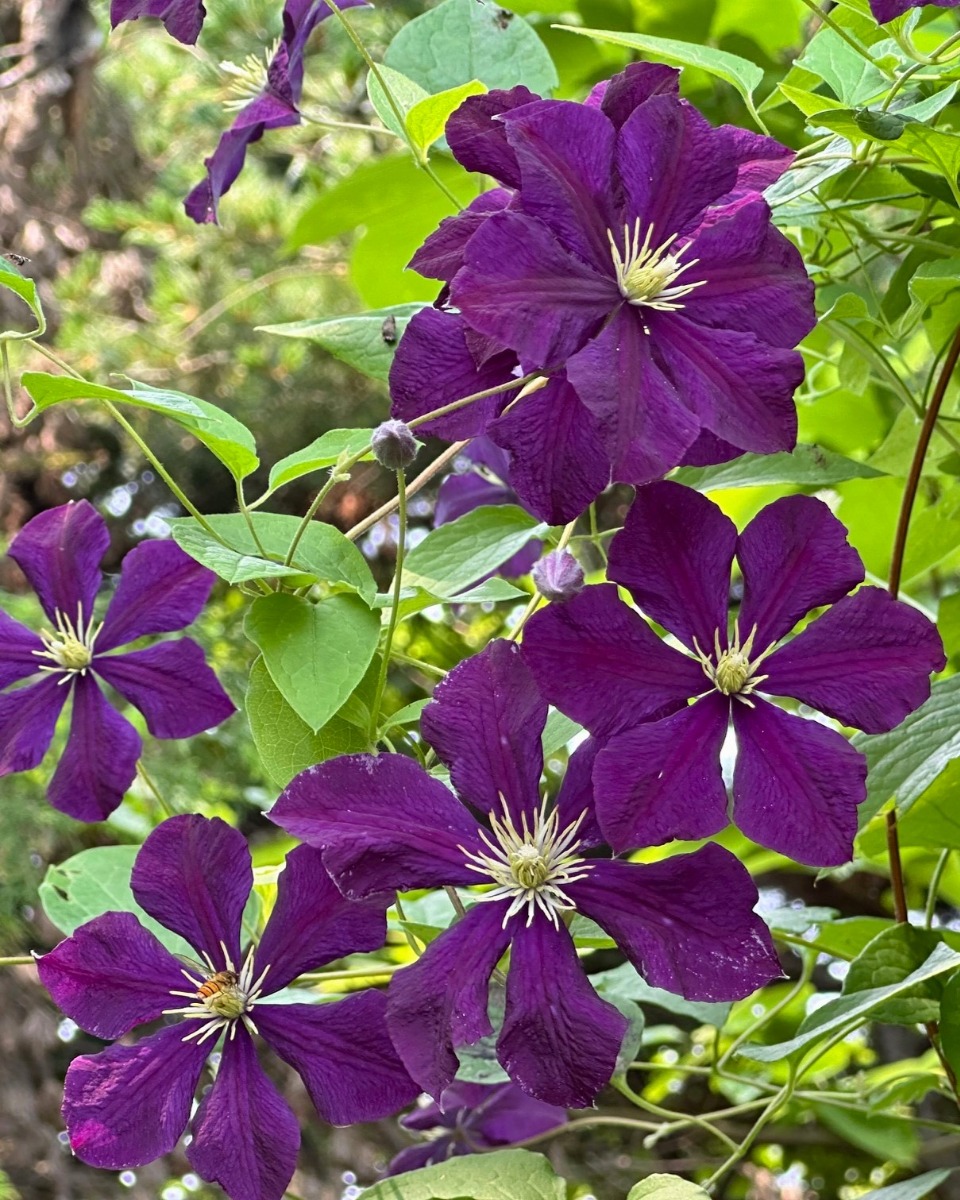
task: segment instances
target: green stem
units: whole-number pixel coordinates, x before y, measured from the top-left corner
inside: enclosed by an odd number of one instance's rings
[[[0,957],[0,968],[5,967],[9,967],[34,964],[35,959],[31,956],[18,956]]]
[[[924,927],[929,930],[932,926],[939,889],[943,874],[950,857],[951,851],[948,847],[941,851],[930,882],[925,909]]]
[[[284,560],[284,566],[291,566],[301,540],[326,497],[335,485],[343,479],[338,470],[331,470],[329,477],[319,490],[307,510],[294,535]]]
[[[736,1143],[724,1133],[716,1128],[708,1119],[692,1114],[682,1114],[670,1111],[648,1101],[633,1090],[624,1078],[614,1078],[611,1082],[616,1089],[636,1106],[651,1114],[662,1118],[670,1124],[657,1126],[657,1135],[663,1136],[678,1129],[693,1125],[721,1141],[732,1151],[736,1151]]]
[[[788,992],[734,1039],[716,1062],[716,1072],[721,1073],[729,1060],[734,1056],[739,1048],[794,1001],[810,982],[816,962],[816,953],[802,953],[802,967],[800,975],[792,988]]]
[[[17,429],[22,429],[31,423],[38,411],[37,407],[34,403],[26,416],[22,418],[16,414],[12,388],[12,375],[9,357],[8,339],[4,338],[0,342],[0,363],[2,367],[3,385],[6,409],[12,426]]]
[[[792,1089],[792,1078],[767,1104],[752,1127],[729,1157],[709,1178],[702,1186],[706,1192],[711,1192],[736,1164],[744,1158],[765,1126],[774,1116],[780,1107],[789,1099]]]
[[[470,438],[453,444],[444,451],[415,478],[405,490],[408,499],[418,492],[455,457],[468,444]],[[348,530],[345,535],[350,540],[354,541],[379,521],[393,512],[398,506],[398,497],[394,497]]]
[[[434,676],[440,679],[445,678],[449,672],[447,670],[425,661],[400,652],[394,649],[392,653],[393,661]]]
[[[374,699],[371,708],[371,718],[369,734],[371,744],[376,744],[380,711],[390,664],[392,645],[399,618],[399,609],[406,538],[407,522],[406,483],[405,470],[401,467],[397,471],[399,522],[392,603]]]
[[[154,797],[167,817],[177,815],[176,810],[164,797],[161,791],[152,778],[139,760],[136,767],[137,774]]]
[[[267,558],[268,554],[259,536],[250,511],[245,499],[242,480],[236,479],[236,492],[238,508],[244,519],[253,540],[261,557]]]
[[[831,29],[863,58],[887,77],[891,77],[890,70],[882,66],[872,55],[869,50],[850,34],[840,25],[813,0],[802,0],[806,7]]]
[[[388,977],[401,968],[402,964],[387,964],[382,968],[345,969],[327,972],[316,972],[301,974],[296,982],[305,982],[313,984],[370,978]]]
[[[414,429],[441,416],[454,412],[478,400],[522,387],[542,377],[542,372],[533,372],[516,379],[488,388],[459,399],[406,422],[409,428]]]

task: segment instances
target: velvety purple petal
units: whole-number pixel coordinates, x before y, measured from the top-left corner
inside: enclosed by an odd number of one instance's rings
[[[683,276],[684,282],[700,284],[683,300],[685,317],[699,324],[751,333],[773,346],[794,347],[816,324],[813,281],[808,277],[800,254],[790,241],[771,224],[769,208],[761,198],[752,194],[718,212],[698,230],[688,255],[698,258],[697,265]]]
[[[107,610],[96,644],[98,653],[124,645],[144,635],[177,631],[190,624],[201,612],[216,578],[214,574],[193,560],[175,542],[158,540],[141,543],[129,552],[124,559],[119,584]]]
[[[610,460],[603,444],[595,419],[565,378],[554,378],[543,388],[526,397],[490,425],[490,436],[510,454],[510,479],[525,508],[551,524],[565,524],[579,516],[608,484],[610,476]]]
[[[70,692],[70,686],[60,686],[61,676],[57,675],[0,696],[0,776],[32,769],[41,762],[52,740],[58,718]]]
[[[960,4],[960,0],[870,0],[870,5],[874,18],[879,23],[884,24],[903,14],[913,7],[919,7],[923,4],[930,4],[938,7],[949,8],[955,8]]]
[[[562,605],[552,605],[536,614],[525,627],[522,649],[526,660],[547,700],[601,738],[637,723],[664,716],[684,706],[688,698],[704,691],[705,677],[698,662],[666,645],[637,613],[621,601],[614,585],[593,585]]]
[[[626,199],[623,219],[632,231],[635,219],[639,219],[644,233],[651,225],[654,229],[653,246],[658,246],[673,233],[684,229],[702,210],[732,189],[736,180],[737,167],[733,157],[733,141],[725,130],[713,128],[696,109],[671,95],[658,95],[639,106],[624,123],[619,133],[616,160]],[[619,229],[614,232],[618,239],[623,230]]]
[[[738,167],[735,191],[739,193],[747,191],[762,192],[779,179],[792,163],[795,157],[795,151],[781,144],[773,138],[757,134],[737,126],[723,126],[724,130],[732,140],[734,156]]]
[[[191,990],[178,962],[131,912],[108,912],[82,925],[50,952],[37,958],[38,977],[59,1008],[83,1029],[101,1039],[117,1039],[138,1024],[158,1019],[164,1010],[182,1006],[185,1000],[172,997],[171,992]]]
[[[487,1145],[507,1145],[540,1135],[567,1123],[567,1114],[564,1107],[546,1103],[526,1093],[512,1083],[504,1083],[495,1088],[485,1088],[489,1094],[481,1101],[475,1102],[474,1111],[467,1124],[471,1138],[479,1134]]]
[[[168,33],[184,44],[196,44],[204,19],[206,10],[200,0],[111,0],[110,18],[113,28],[123,21],[134,20],[144,16],[161,19]]]
[[[454,1140],[452,1136],[448,1135],[435,1138],[406,1148],[392,1158],[386,1171],[387,1178],[446,1161],[448,1158],[469,1153],[465,1145]]]
[[[673,839],[694,840],[714,835],[727,825],[727,796],[720,765],[720,752],[729,726],[729,699],[714,691],[694,704],[662,720],[639,725],[611,739],[598,756],[594,772],[597,819],[614,853],[663,843]]]
[[[588,1108],[612,1076],[629,1022],[615,1006],[600,998],[584,974],[569,933],[563,923],[557,928],[539,911],[528,927],[518,918],[512,922],[511,960],[507,981],[505,1016],[497,1047],[499,1060],[509,1075],[527,1093],[551,1105]]]
[[[411,319],[397,348],[390,373],[391,416],[407,422],[470,395],[509,383],[515,377],[516,359],[511,355],[498,355],[478,369],[465,339],[465,325],[460,316],[426,307]],[[503,405],[516,392],[500,392],[476,401],[461,409],[422,424],[419,429],[451,441],[482,435]]]
[[[796,442],[797,417],[792,395],[805,376],[801,354],[765,343],[752,334],[728,329],[712,329],[686,319],[683,313],[650,312],[648,321],[653,339],[672,376],[681,399],[715,435],[743,449],[763,454],[792,449]]]
[[[642,483],[658,478],[677,465],[699,432],[700,423],[652,357],[653,344],[641,312],[625,304],[597,336],[567,362],[567,374],[581,400],[594,416],[612,465],[613,478],[619,482]]]
[[[116,1044],[96,1055],[75,1057],[68,1069],[64,1087],[63,1114],[72,1150],[83,1163],[102,1168],[118,1170],[144,1165],[173,1150],[187,1124],[194,1094],[211,1045],[183,1041],[184,1025],[180,1021],[132,1045]]]
[[[602,925],[650,984],[693,1000],[724,1001],[742,998],[782,974],[766,923],[752,911],[759,895],[746,869],[732,854],[713,843],[691,854],[677,855],[653,864],[637,864],[614,860],[597,862],[588,876],[566,889],[581,911]]]
[[[515,154],[508,140],[505,123],[500,119],[503,114],[540,100],[540,96],[519,85],[508,90],[495,89],[483,95],[468,97],[448,119],[445,130],[447,141],[453,154],[467,170],[489,175],[503,184],[516,188],[520,186],[520,171]]]
[[[51,660],[37,657],[37,653],[45,651],[44,643],[37,635],[17,621],[0,610],[0,689],[38,673],[40,665],[52,665]]]
[[[277,110],[268,121],[247,122],[229,129],[222,134],[213,154],[204,160],[207,176],[191,190],[184,201],[184,211],[195,223],[217,223],[219,203],[223,195],[228,191],[242,171],[248,147],[262,138],[267,128],[275,128],[299,123],[299,114],[288,110],[280,101],[270,98],[269,106]],[[257,104],[257,112],[264,106],[257,102],[248,106],[251,110]]]
[[[110,705],[91,674],[76,678],[70,728],[67,742],[48,789],[48,798],[54,807],[78,820],[94,822],[103,820],[119,806],[136,773],[136,765],[142,749],[142,742],[134,727]]]
[[[857,551],[847,543],[847,530],[823,502],[813,497],[795,495],[780,499],[765,507],[747,526],[738,540],[737,556],[743,576],[744,591],[739,620],[744,639],[756,624],[755,651],[760,651],[787,633],[813,608],[836,602],[864,579],[864,567]]]
[[[265,996],[278,991],[302,973],[320,968],[350,953],[378,950],[386,940],[385,902],[346,900],[325,870],[321,852],[308,846],[299,846],[288,853],[285,866],[279,877],[276,901],[256,951],[253,976],[257,978],[265,968],[270,967],[262,988]]]
[[[695,640],[706,654],[711,652],[717,632],[722,646],[727,645],[727,617],[731,567],[737,544],[736,526],[709,498],[693,489],[668,481],[651,484],[638,490],[621,532],[611,539],[608,578],[628,589],[641,609],[693,650]]]
[[[792,715],[755,696],[753,709],[737,702],[732,706],[738,749],[733,785],[735,823],[748,837],[801,863],[814,866],[838,866],[850,860],[857,827],[857,806],[866,797],[866,759],[842,735],[818,722]]]
[[[659,63],[639,62],[629,64],[618,74],[597,84],[591,91],[584,103],[590,106],[600,106],[605,115],[619,129],[638,106],[654,96],[662,94],[678,96],[680,71]]]
[[[565,249],[603,274],[610,274],[613,268],[608,232],[617,223],[610,193],[616,128],[600,109],[568,101],[545,100],[505,115],[503,119],[509,144],[515,152],[522,181],[521,197],[524,213],[543,222]]]
[[[478,654],[461,662],[435,689],[433,702],[424,709],[421,719],[421,732],[450,770],[451,782],[460,797],[481,811],[502,814],[504,802],[519,828],[522,813],[533,814],[540,808],[539,783],[543,764],[541,736],[547,718],[547,705],[515,642],[497,638]]]
[[[444,785],[429,776],[417,762],[398,754],[371,755],[359,754],[328,760],[301,773],[289,784],[268,814],[274,823],[309,844],[324,850],[324,864],[344,894],[360,898],[392,890],[476,883],[477,875],[466,867],[461,845],[472,849],[479,839],[477,822]]]
[[[443,480],[438,491],[434,517],[435,527],[445,524],[479,507],[491,505],[516,503],[517,499],[512,490],[495,482],[473,470],[468,470],[462,473],[449,476]]]
[[[466,247],[464,267],[452,281],[451,298],[470,325],[516,350],[526,367],[547,368],[559,366],[597,331],[603,319],[622,303],[611,265],[609,274],[602,274],[565,249],[545,224],[524,214],[508,211],[492,215],[474,235]]]
[[[466,244],[488,216],[507,207],[512,199],[512,194],[499,187],[480,194],[458,214],[443,219],[437,229],[430,234],[407,265],[425,277],[439,279],[448,283],[462,266]],[[469,99],[486,99],[480,96]]]
[[[235,966],[239,965],[241,916],[254,881],[250,853],[244,836],[218,818],[206,818],[193,813],[170,817],[152,831],[138,853],[130,880],[135,899],[147,913],[167,928],[182,935],[199,953],[208,955],[218,970],[226,968],[223,946]]]
[[[281,1005],[257,1005],[253,1013],[259,1031],[272,1048],[299,1073],[321,1118],[337,1126],[386,1118],[413,1101],[419,1090],[402,1064],[388,1034],[386,1022],[386,995],[371,988],[333,1003]]]
[[[510,936],[501,928],[507,901],[480,903],[428,945],[423,955],[414,963],[393,975],[388,992],[387,1018],[390,1035],[409,1073],[423,1089],[437,1098],[452,1083],[459,1065],[453,1048],[472,1043],[493,1032],[487,1011],[489,979],[497,962],[507,948]]]
[[[934,623],[913,607],[891,598],[882,588],[864,587],[852,596],[844,597],[762,665],[767,678],[762,685],[763,692],[791,696],[843,722],[873,734],[891,730],[930,696],[930,673],[943,669],[946,664],[942,641]]]
[[[602,844],[605,840],[597,821],[592,774],[601,743],[591,737],[582,742],[569,757],[563,779],[556,798],[556,806],[560,828],[564,829],[582,816],[577,838],[581,845],[590,847]]]
[[[281,1200],[294,1173],[301,1138],[296,1117],[258,1062],[254,1044],[247,1030],[237,1023],[224,1047],[216,1079],[202,1100],[192,1124],[193,1139],[187,1150],[187,1159],[203,1179],[220,1184],[232,1200]]]
[[[149,730],[156,738],[179,738],[194,736],[223,722],[236,710],[211,668],[207,665],[203,649],[189,637],[183,637],[159,643],[146,649],[109,656],[97,656],[94,661],[94,670],[145,716]]]
[[[743,452],[740,448],[722,440],[708,430],[703,429],[685,453],[679,464],[681,466],[699,466],[712,465],[729,461],[740,456]]]
[[[109,547],[110,539],[106,523],[89,502],[82,500],[44,511],[27,523],[12,541],[8,553],[20,567],[36,592],[49,619],[55,622],[57,610],[76,625],[79,607],[85,627],[92,617],[94,603],[102,578],[99,566]]]

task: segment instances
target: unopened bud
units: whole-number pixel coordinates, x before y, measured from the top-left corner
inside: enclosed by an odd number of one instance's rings
[[[407,467],[415,458],[421,446],[407,425],[399,420],[391,419],[382,423],[373,433],[371,442],[374,455],[379,463],[387,469],[396,470]]]
[[[578,561],[567,550],[552,552],[535,564],[532,571],[533,581],[539,593],[549,601],[558,602],[569,600],[580,592],[584,585],[584,572]]]

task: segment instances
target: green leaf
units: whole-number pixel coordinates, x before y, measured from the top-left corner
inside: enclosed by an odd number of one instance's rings
[[[865,1019],[877,1008],[930,979],[960,967],[960,954],[941,942],[924,964],[898,983],[839,996],[811,1013],[802,1023],[796,1036],[784,1042],[771,1045],[746,1045],[737,1052],[752,1061],[773,1062],[789,1057],[807,1046],[844,1027]]]
[[[364,1200],[519,1200],[566,1200],[566,1185],[543,1156],[524,1150],[505,1150],[451,1159],[446,1162],[387,1179],[364,1191]]]
[[[675,481],[705,492],[718,489],[776,484],[792,484],[821,487],[851,479],[876,477],[884,473],[868,465],[815,445],[800,444],[794,451],[769,454],[744,454],[733,460],[713,466],[680,468],[671,478]]]
[[[901,923],[883,931],[869,943],[851,964],[843,983],[842,994],[847,995],[900,982],[918,968],[941,942],[940,936],[932,931]],[[873,1010],[872,1019],[891,1024],[911,1025],[937,1020],[943,988],[942,980],[935,978],[919,984],[916,988]]]
[[[862,103],[882,90],[886,82],[883,73],[869,62],[852,46],[828,26],[823,26],[810,41],[797,61],[797,65],[823,79],[842,103],[849,106]],[[855,27],[849,31],[856,37],[861,31],[857,26],[856,18],[841,23]],[[821,124],[817,114],[812,120],[812,124]]]
[[[889,733],[870,735],[859,733],[852,738],[852,744],[866,756],[868,765],[867,797],[858,811],[862,829],[889,799],[896,799],[898,812],[905,814],[952,760],[960,758],[960,675],[933,683],[930,698]]]
[[[942,995],[941,1011],[939,1017],[939,1031],[941,1047],[946,1058],[955,1073],[960,1073],[960,973],[952,976],[947,982]]]
[[[952,1169],[940,1169],[927,1172],[913,1179],[872,1191],[862,1196],[860,1200],[921,1200],[930,1195],[931,1191],[953,1174]]]
[[[371,104],[385,126],[403,140],[407,141],[406,115],[418,102],[429,95],[428,91],[397,70],[383,64],[378,64],[379,74],[404,117],[401,121],[376,75],[371,70],[367,79],[367,93]]]
[[[373,429],[335,429],[327,432],[302,449],[291,454],[278,461],[270,471],[269,488],[271,493],[299,478],[318,470],[335,466],[342,456],[351,457],[370,445]],[[372,460],[373,454],[364,455],[360,461]]]
[[[367,377],[387,383],[396,347],[411,317],[425,306],[420,302],[388,306],[359,314],[306,320],[256,327],[261,331],[286,337],[311,340]]]
[[[558,77],[549,54],[533,29],[520,17],[492,4],[478,4],[476,0],[447,0],[404,25],[395,36],[384,57],[386,64],[420,85],[433,95],[477,79],[489,88],[507,89],[521,83],[540,95],[547,95],[558,84]]]
[[[708,1200],[708,1193],[695,1184],[673,1175],[655,1174],[648,1177],[633,1187],[627,1196],[627,1200]]]
[[[601,996],[612,1001],[629,1000],[656,1006],[678,1016],[691,1018],[701,1023],[719,1027],[724,1026],[732,1004],[689,1001],[677,994],[649,986],[629,962],[617,967],[590,975],[591,982]]]
[[[415,104],[407,113],[406,124],[410,138],[422,161],[426,161],[428,149],[443,136],[447,118],[470,96],[484,93],[488,90],[480,80],[474,79],[468,82],[427,97]]]
[[[172,526],[173,538],[182,549],[197,561],[231,584],[257,579],[266,579],[285,576],[302,576],[303,572],[299,568],[292,566],[288,567],[253,554],[241,552],[224,545],[205,530],[192,518],[178,518],[167,522]]]
[[[563,749],[572,738],[583,731],[583,727],[556,709],[550,709],[542,737],[543,754],[546,759]]]
[[[347,706],[314,733],[285,700],[271,678],[262,658],[258,657],[251,668],[245,706],[255,746],[268,773],[278,787],[285,787],[295,775],[315,764],[343,754],[356,753],[370,749],[367,733],[342,715]]]
[[[395,727],[418,724],[424,707],[431,702],[429,697],[411,702],[384,719],[382,723],[382,730],[386,732]]]
[[[839,958],[849,961],[854,959],[877,934],[892,926],[891,919],[876,917],[852,917],[830,922],[821,926],[815,942],[818,948]]]
[[[940,304],[950,298],[955,299],[954,293],[960,288],[960,258],[949,258],[921,264],[911,278],[908,286],[911,297],[923,306],[932,306]]]
[[[531,539],[544,536],[548,528],[516,505],[489,505],[472,510],[454,521],[436,528],[406,556],[403,572],[403,586],[418,587],[436,597],[451,598],[496,569],[526,545]]]
[[[580,28],[561,24],[563,30],[607,42],[625,46],[648,53],[657,60],[678,65],[695,67],[723,80],[736,89],[743,99],[749,111],[760,127],[764,128],[754,106],[753,93],[763,80],[763,70],[753,62],[734,54],[708,46],[638,33]]]
[[[885,1113],[865,1111],[852,1111],[825,1103],[811,1105],[818,1121],[827,1129],[882,1161],[891,1161],[907,1168],[915,1164],[919,1148],[919,1140],[915,1127],[907,1120]]]
[[[339,710],[363,678],[377,648],[380,630],[379,619],[361,599],[345,593],[331,596],[316,603],[288,594],[276,593],[256,599],[248,612],[244,625],[245,633],[259,648],[271,677],[285,699],[310,729],[316,732]]]
[[[46,329],[46,321],[34,281],[21,273],[4,255],[0,254],[0,286],[16,294],[30,309],[37,323],[35,328],[26,332],[7,330],[0,332],[0,339],[21,339],[42,335]]]

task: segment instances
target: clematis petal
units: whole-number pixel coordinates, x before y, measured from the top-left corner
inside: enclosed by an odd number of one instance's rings
[[[94,822],[104,820],[118,807],[136,774],[136,765],[142,751],[142,742],[134,727],[108,703],[92,675],[76,678],[69,736],[48,789],[48,798],[54,807],[78,820]]]
[[[729,723],[729,699],[714,692],[665,719],[635,726],[611,739],[599,753],[594,771],[597,818],[611,848],[618,854],[631,849],[661,844],[673,839],[694,840],[713,835],[728,825],[727,796],[720,765],[720,753]]]
[[[393,975],[388,992],[387,1019],[390,1036],[409,1073],[424,1090],[437,1098],[453,1081],[459,1066],[454,1047],[472,1043],[493,1032],[487,1011],[489,978],[510,941],[501,925],[508,901],[477,903],[465,916],[430,943],[420,959]]]
[[[288,853],[285,865],[279,876],[277,898],[256,951],[254,977],[269,967],[263,987],[264,995],[277,992],[302,973],[317,969],[350,953],[378,950],[386,940],[385,901],[355,901],[345,899],[326,871],[321,852],[308,846],[299,846]]]
[[[561,785],[556,798],[556,807],[560,828],[564,829],[583,815],[583,820],[576,835],[581,846],[590,847],[602,844],[605,840],[597,822],[593,777],[596,758],[601,746],[597,739],[591,737],[582,742],[569,757]]]
[[[613,860],[596,862],[589,875],[566,888],[580,910],[603,926],[650,984],[693,1000],[720,1001],[739,999],[782,974],[766,923],[752,911],[759,895],[746,869],[732,854],[713,843],[691,854],[677,855],[650,865]]]
[[[96,644],[98,654],[124,645],[142,636],[180,630],[196,619],[206,602],[216,578],[214,574],[193,560],[175,542],[158,540],[141,543],[124,557],[119,584],[107,610]]]
[[[408,1074],[390,1040],[386,1024],[386,995],[375,990],[368,990],[329,1004],[257,1005],[253,1013],[260,1033],[276,1052],[299,1073],[321,1118],[337,1126],[388,1117],[415,1099],[419,1089]]]
[[[615,481],[639,484],[658,478],[677,465],[700,431],[700,422],[652,357],[653,345],[642,314],[630,306],[623,306],[601,332],[567,362],[567,374],[581,400],[594,417],[611,463]]]
[[[11,542],[8,553],[20,567],[36,592],[48,618],[55,623],[57,610],[76,623],[79,607],[85,624],[89,623],[102,577],[99,566],[109,547],[110,539],[106,523],[89,502],[82,500],[44,511],[27,523]]]
[[[547,700],[601,739],[636,723],[665,716],[684,706],[688,698],[704,691],[705,676],[698,662],[666,645],[638,614],[620,600],[614,585],[593,585],[562,605],[551,605],[534,616],[526,626],[521,650]]]
[[[268,815],[273,822],[310,845],[324,849],[324,865],[344,894],[358,899],[391,890],[476,883],[476,874],[467,869],[461,845],[472,849],[479,839],[476,821],[445,786],[428,775],[418,763],[399,754],[359,755],[337,757],[300,773],[286,788]]]
[[[133,1045],[116,1044],[95,1055],[75,1057],[68,1069],[64,1086],[63,1114],[72,1151],[83,1163],[102,1168],[118,1170],[144,1165],[173,1150],[188,1122],[193,1098],[210,1046],[183,1041],[184,1026],[180,1023],[163,1029]]]
[[[108,912],[80,926],[50,952],[37,958],[38,977],[59,1008],[84,1030],[102,1039],[117,1039],[136,1025],[159,1018],[164,1010],[180,1006],[184,1001],[171,998],[171,992],[190,989],[179,962],[131,912]]]
[[[0,776],[32,769],[41,762],[53,738],[57,720],[70,692],[70,686],[60,686],[58,675],[0,696]]]
[[[731,567],[737,544],[736,526],[710,499],[693,489],[666,480],[638,489],[623,528],[611,541],[608,577],[629,590],[639,607],[693,650],[695,641],[708,654],[718,633],[722,647],[727,645],[727,617]]]
[[[421,720],[421,732],[450,770],[452,785],[462,799],[480,811],[501,813],[504,801],[519,828],[522,813],[533,814],[540,807],[539,782],[543,765],[541,738],[548,709],[529,670],[523,662],[518,644],[497,638],[480,653],[461,662],[435,689],[433,702],[424,709]]]
[[[488,216],[507,207],[512,198],[511,193],[501,188],[495,188],[481,194],[473,200],[458,214],[443,219],[437,229],[429,235],[408,264],[409,268],[428,278],[440,279],[448,283],[462,266],[466,244]]]
[[[930,673],[942,670],[946,664],[942,641],[935,625],[923,614],[877,587],[864,587],[852,596],[845,596],[762,665],[767,677],[762,686],[765,692],[793,697],[843,722],[873,734],[891,730],[930,696]]]
[[[232,1200],[281,1200],[293,1175],[300,1143],[299,1127],[293,1112],[260,1066],[253,1041],[243,1025],[235,1024],[224,1047],[216,1079],[204,1096],[192,1124],[193,1139],[187,1149],[187,1159],[204,1180],[220,1184]]]
[[[723,128],[732,140],[734,157],[738,167],[737,177],[734,193],[741,194],[747,191],[762,192],[776,182],[792,163],[795,157],[794,151],[770,137],[754,133],[737,126],[724,126]]]
[[[194,736],[221,723],[237,710],[207,663],[203,649],[189,637],[183,637],[156,644],[148,648],[110,656],[95,656],[94,670],[145,716],[148,728],[156,738],[181,738]]]
[[[756,624],[755,649],[759,651],[785,635],[810,609],[837,601],[864,579],[864,567],[857,551],[847,543],[847,530],[822,501],[809,496],[797,495],[781,498],[764,508],[748,525],[739,538],[737,555],[745,583],[740,614],[740,628],[744,637]]]
[[[111,24],[114,28],[123,21],[134,20],[144,16],[161,19],[168,33],[183,44],[196,44],[205,16],[205,7],[199,0],[111,0],[110,15]]]
[[[52,665],[51,660],[37,657],[45,648],[44,643],[37,635],[17,621],[0,610],[0,689],[38,673],[41,665]]]
[[[470,1132],[479,1134],[488,1145],[506,1145],[537,1136],[566,1123],[567,1115],[564,1107],[543,1102],[527,1094],[511,1083],[505,1083],[494,1089],[486,1088],[487,1095],[479,1101],[474,1101],[474,1112],[470,1120]]]
[[[491,216],[467,243],[464,266],[451,283],[451,299],[473,328],[515,349],[525,366],[545,369],[559,366],[597,332],[604,318],[622,303],[611,265],[609,274],[602,274],[565,249],[543,221],[509,210]]]
[[[884,24],[905,13],[911,8],[927,4],[945,8],[956,8],[960,0],[870,0],[870,8],[875,20],[880,24]]]
[[[718,438],[708,430],[703,429],[688,449],[679,465],[684,466],[703,466],[727,462],[739,456],[742,452],[739,448]]]
[[[391,415],[407,422],[470,395],[509,383],[515,377],[516,359],[512,354],[498,354],[478,369],[465,339],[465,324],[460,316],[425,307],[411,319],[397,348],[390,373]],[[427,422],[419,427],[423,432],[452,440],[481,436],[513,393],[506,391],[493,394],[446,415]]]
[[[218,818],[207,818],[194,814],[182,814],[166,819],[150,833],[137,855],[130,882],[136,900],[147,913],[167,928],[183,936],[199,953],[208,955],[218,971],[227,966],[222,945],[235,966],[239,963],[241,915],[254,881],[250,853],[244,836]]]
[[[615,1006],[600,998],[583,972],[571,938],[564,924],[556,927],[539,911],[528,927],[516,918],[512,924],[511,958],[507,981],[505,1017],[497,1045],[498,1057],[507,1073],[525,1092],[549,1104],[567,1107],[588,1107],[612,1076],[629,1022]]]
[[[464,1152],[451,1135],[434,1138],[428,1141],[407,1147],[392,1158],[386,1171],[387,1177],[399,1175],[428,1166],[443,1162]]]
[[[487,175],[512,188],[520,187],[520,170],[515,153],[508,139],[503,115],[541,99],[521,84],[507,90],[495,89],[482,95],[468,97],[448,119],[445,130],[447,141],[454,156],[467,170]]]
[[[584,102],[588,106],[599,106],[611,122],[619,129],[632,114],[634,110],[653,96],[661,94],[679,96],[679,70],[657,63],[639,62],[629,64],[618,74],[595,85]]]
[[[489,436],[510,455],[510,479],[525,508],[551,524],[564,524],[580,515],[607,485],[610,478],[610,462],[594,417],[565,378],[555,377],[544,388],[527,396],[489,426]]]
[[[735,703],[732,716],[739,746],[733,782],[734,821],[746,836],[803,864],[815,866],[837,866],[850,860],[857,827],[857,806],[865,799],[866,758],[839,733],[817,722],[794,716],[756,697],[753,709]]]

